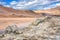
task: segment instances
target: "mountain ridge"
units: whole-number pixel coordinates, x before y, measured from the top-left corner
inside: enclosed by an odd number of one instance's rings
[[[5,17],[41,17],[37,15],[41,15],[39,14],[38,14],[31,10],[17,10],[7,7],[0,6],[0,16]]]
[[[57,7],[45,10],[37,10],[33,12],[37,13],[45,13],[51,15],[60,15],[60,6]]]
[[[60,7],[53,8],[45,10],[16,10],[12,8],[8,7],[5,7],[0,5],[0,18],[2,17],[6,17],[10,18],[8,17],[15,18],[17,17],[22,18],[27,18],[25,17],[32,18],[37,18],[43,16],[45,16],[41,14],[50,15],[60,15]]]

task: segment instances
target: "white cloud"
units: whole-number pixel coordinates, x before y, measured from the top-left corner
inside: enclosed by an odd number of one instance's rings
[[[10,7],[10,5],[4,5],[4,7]]]
[[[59,4],[55,4],[58,6],[60,6],[60,3],[57,3]]]
[[[9,4],[14,5],[18,3],[15,1],[13,1]]]
[[[38,0],[34,0],[36,1],[29,2],[24,5],[30,5],[38,2]]]
[[[44,1],[44,0],[33,0],[33,1],[29,1],[29,2],[23,1],[23,2],[16,2],[16,4],[15,4],[15,1],[11,2],[11,4],[13,4],[14,5],[13,8],[15,8],[15,9],[28,9],[28,8],[31,8],[32,6],[36,6],[36,5],[43,5],[49,2],[47,0]],[[14,4],[15,4],[15,5]]]
[[[10,2],[10,5],[6,5],[7,7],[11,7],[15,9],[26,9],[30,10],[30,8],[37,9],[35,10],[39,9],[37,10],[42,9],[46,9],[51,8],[57,6],[59,6],[60,4],[60,3],[57,3],[60,2],[60,0],[29,0],[27,3],[27,0],[23,0],[25,1],[20,2],[22,1],[16,2],[18,1],[14,1]],[[54,2],[57,2],[56,4],[50,4]]]
[[[56,3],[58,4],[54,4],[44,8],[44,10],[48,9],[58,7],[56,6],[60,6],[60,3]]]

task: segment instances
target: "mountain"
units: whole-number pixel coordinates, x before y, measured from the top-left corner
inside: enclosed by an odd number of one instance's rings
[[[38,17],[36,18],[40,17],[40,14],[35,13],[34,11],[28,10],[17,10],[7,7],[1,6],[0,4],[0,30],[3,29],[4,29],[9,25],[15,24],[18,25],[24,24],[33,20],[35,20],[35,17]]]
[[[14,18],[18,17],[21,18],[19,17],[23,18],[21,17],[26,18],[26,17],[30,18],[28,17],[33,18],[38,17],[36,18],[41,17],[41,14],[43,14],[47,15],[45,14],[50,15],[60,15],[60,7],[53,8],[46,10],[32,10],[34,11],[30,10],[17,10],[7,7],[1,6],[0,4],[0,17],[9,17],[7,18],[11,17]]]
[[[43,13],[51,15],[60,15],[60,7],[54,7],[56,8],[52,8],[47,10],[37,10],[33,12],[39,13]]]
[[[42,14],[48,15],[46,14],[53,15],[60,15],[60,7],[58,7],[46,10],[33,10],[35,11],[27,10],[16,10],[11,8],[5,7],[4,7],[0,5],[0,29],[4,29],[9,25],[15,24],[18,25],[26,23],[29,24],[26,22],[30,22],[36,20],[39,16],[40,19],[40,16],[42,19],[43,15],[42,18],[41,15]],[[36,19],[35,18],[36,16]]]
[[[41,17],[40,16],[40,14],[38,14],[30,10],[16,10],[8,7],[4,7],[0,5],[0,17]],[[39,15],[39,16],[38,16],[38,15]]]

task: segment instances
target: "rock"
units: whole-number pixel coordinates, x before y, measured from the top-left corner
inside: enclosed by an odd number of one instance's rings
[[[8,26],[5,31],[8,33],[14,32],[18,30],[18,27],[15,25],[10,25],[12,26]]]
[[[28,26],[22,29],[19,29],[16,25],[10,26],[9,25],[6,29],[7,33],[6,31],[7,34],[4,34],[7,36],[0,38],[2,40],[4,39],[7,40],[10,38],[13,38],[13,40],[60,40],[60,17],[55,16],[47,17],[49,16],[42,18],[44,19],[39,18],[35,20],[35,21],[30,24],[28,24]],[[17,30],[17,31],[16,32],[16,30]],[[16,35],[17,34],[19,35]]]

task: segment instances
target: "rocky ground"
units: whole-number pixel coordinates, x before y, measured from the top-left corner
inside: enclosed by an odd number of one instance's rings
[[[0,32],[0,40],[60,40],[60,16],[46,16],[43,18],[38,18],[34,21],[29,24],[27,23],[29,25],[26,25],[22,27],[20,27],[20,28],[15,25],[10,25],[7,27],[6,28],[6,29]]]

